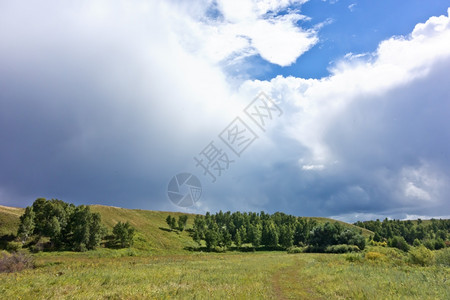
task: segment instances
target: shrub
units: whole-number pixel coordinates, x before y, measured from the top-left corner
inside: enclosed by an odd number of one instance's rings
[[[410,247],[406,241],[402,236],[394,236],[393,238],[389,239],[389,243],[387,244],[391,247],[394,247],[399,249],[407,253]]]
[[[445,266],[450,267],[450,248],[448,248],[438,251],[437,252],[435,258],[436,264]]]
[[[114,226],[113,231],[114,238],[116,242],[121,248],[130,247],[133,245],[135,233],[135,228],[131,226],[129,222],[128,221],[125,223],[119,222]]]
[[[376,246],[386,247],[387,246],[387,242],[386,241],[378,242],[374,240],[371,240],[369,243],[369,245]]]
[[[326,253],[342,253],[355,252],[359,252],[360,250],[358,246],[354,245],[341,244],[339,245],[328,246],[325,250]]]
[[[409,253],[409,262],[415,264],[423,266],[429,265],[433,264],[434,260],[434,253],[430,250],[425,247],[425,246],[421,245],[421,246],[412,249]]]
[[[40,252],[49,247],[49,245],[48,238],[40,237],[36,237],[34,241],[31,243],[29,245],[30,250],[34,253],[36,253]]]
[[[22,243],[20,242],[11,241],[7,243],[6,250],[10,252],[15,252],[19,251],[22,247]]]
[[[381,260],[385,257],[382,253],[376,252],[367,252],[365,255],[365,257],[366,259],[375,261],[377,260]]]
[[[437,250],[445,248],[446,246],[445,242],[440,238],[438,238],[435,240],[435,244],[434,249]]]
[[[287,249],[287,253],[290,254],[302,253],[304,252],[304,248],[302,247],[291,247]]]
[[[0,273],[9,273],[21,271],[21,270],[29,268],[34,268],[34,262],[32,257],[24,254],[22,253],[16,253],[10,254],[4,253],[0,255]]]
[[[424,246],[430,250],[434,250],[435,248],[435,244],[434,240],[427,239],[427,241],[426,239],[423,243]]]
[[[345,260],[351,262],[361,262],[362,260],[362,256],[359,254],[351,253],[349,253],[345,255]]]
[[[414,238],[413,245],[413,246],[418,247],[422,244],[421,243],[420,240],[416,238],[415,240]]]

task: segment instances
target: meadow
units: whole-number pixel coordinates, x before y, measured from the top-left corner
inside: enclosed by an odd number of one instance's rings
[[[0,293],[3,299],[13,298],[18,299],[166,299],[174,298],[183,299],[450,299],[450,268],[441,266],[420,267],[407,264],[400,253],[392,249],[376,249],[369,247],[371,251],[380,250],[381,256],[375,259],[364,257],[364,254],[288,254],[284,252],[259,252],[251,253],[231,252],[222,254],[214,253],[192,253],[165,255],[146,255],[127,249],[106,251],[102,249],[86,253],[77,253],[67,252],[54,254],[44,253],[35,255],[37,268],[16,273],[0,274]],[[394,252],[384,254],[388,250]]]
[[[0,294],[2,299],[190,299],[450,299],[450,265],[433,264],[426,266],[413,265],[408,260],[408,254],[397,249],[377,246],[368,246],[362,253],[330,254],[307,253],[289,254],[284,251],[270,251],[211,253],[186,250],[194,244],[188,232],[177,232],[168,230],[164,220],[168,213],[95,206],[93,210],[101,212],[105,223],[109,228],[118,221],[129,220],[139,230],[133,248],[117,249],[100,248],[96,250],[84,252],[41,252],[34,254],[35,268],[13,273],[0,273]],[[9,213],[17,215],[17,211],[4,209],[0,214],[1,220],[10,222],[13,218]],[[446,254],[448,260],[450,248],[433,252]],[[187,224],[192,227],[192,217]],[[14,229],[12,225],[2,230]]]

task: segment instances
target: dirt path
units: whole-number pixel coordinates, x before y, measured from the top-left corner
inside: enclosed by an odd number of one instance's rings
[[[304,262],[297,260],[292,266],[284,267],[279,270],[273,275],[271,280],[273,292],[276,299],[282,300],[293,299],[323,299],[313,291],[301,277],[301,269]]]

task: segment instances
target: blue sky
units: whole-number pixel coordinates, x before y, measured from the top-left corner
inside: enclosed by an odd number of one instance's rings
[[[226,210],[284,212],[301,216],[329,216],[348,221],[382,218],[450,217],[450,175],[450,128],[448,124],[450,105],[450,26],[448,1],[422,1],[218,0],[171,1],[83,1],[71,4],[52,1],[30,3],[0,1],[0,160],[0,205],[25,207],[38,197],[57,198],[78,204],[100,204],[143,209],[195,212]],[[181,172],[193,173],[201,181],[203,192],[195,205],[185,208],[174,205],[167,197],[167,186],[172,177]],[[194,159],[202,157],[208,146],[215,145],[220,152],[220,163],[229,163],[213,181]],[[246,126],[248,136],[239,139],[245,147],[246,137],[253,141],[244,150],[233,152],[226,141],[234,126]],[[261,126],[255,119],[253,103],[268,104],[274,114]],[[211,172],[219,172],[211,165]]]
[[[284,67],[274,65],[260,58],[255,58],[255,63],[264,65],[268,70],[261,72],[256,71],[250,72],[256,79],[269,80],[277,75],[302,77],[303,78],[321,78],[329,75],[328,69],[337,61],[341,59],[348,53],[359,53],[373,52],[377,47],[379,42],[396,35],[406,35],[411,32],[417,23],[424,22],[431,16],[437,16],[445,13],[448,7],[448,1],[422,1],[418,0],[410,1],[318,1],[308,1],[299,7],[301,12],[312,19],[305,21],[300,21],[299,26],[312,29],[319,24],[325,24],[318,32],[319,42],[311,50],[300,56],[292,66]]]

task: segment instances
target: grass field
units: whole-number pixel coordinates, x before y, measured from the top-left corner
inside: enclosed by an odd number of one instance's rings
[[[246,253],[240,252],[214,253],[190,252],[185,248],[195,245],[188,233],[168,230],[165,221],[168,214],[177,216],[177,213],[125,209],[105,206],[91,206],[92,210],[100,213],[104,224],[110,228],[119,221],[128,221],[139,230],[133,248],[116,250],[102,248],[84,253],[70,252],[42,252],[34,255],[36,268],[14,273],[0,273],[0,299],[208,299],[450,299],[450,268],[436,265],[424,267],[409,264],[404,253],[396,249],[370,246],[361,254],[288,254],[284,251],[263,252],[259,251]],[[0,220],[3,234],[16,232],[19,217],[23,209],[0,207]],[[193,217],[188,221],[188,228],[192,225]],[[317,218],[319,223],[330,219]]]
[[[63,252],[58,255],[43,253],[36,256],[37,268],[11,274],[0,274],[0,293],[3,299],[15,298],[20,299],[159,299],[179,298],[184,299],[433,299],[450,299],[450,268],[433,266],[427,267],[410,266],[402,260],[400,254],[382,254],[385,259],[371,260],[358,255],[360,260],[354,262],[348,261],[347,255],[325,254],[287,254],[283,252],[229,253],[222,254],[212,253],[195,253],[168,255],[130,256],[134,254],[127,249],[106,251],[102,250],[84,253]]]

